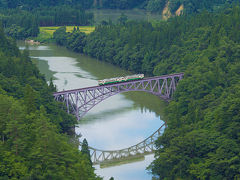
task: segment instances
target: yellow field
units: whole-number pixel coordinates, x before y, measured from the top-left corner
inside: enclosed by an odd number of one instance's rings
[[[55,31],[59,28],[60,28],[60,26],[57,26],[53,27],[40,27],[40,32],[42,33],[46,33],[52,36]],[[83,32],[87,34],[88,34],[94,31],[95,29],[95,27],[93,26],[78,26],[81,32]],[[66,31],[68,32],[72,32],[74,28],[74,27],[77,28],[77,26],[66,26]]]

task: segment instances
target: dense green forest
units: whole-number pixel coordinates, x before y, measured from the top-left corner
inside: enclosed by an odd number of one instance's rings
[[[218,9],[223,6],[226,5],[230,4],[234,2],[239,2],[236,0],[227,0],[229,1],[223,0],[200,0],[202,1],[196,0],[149,0],[147,4],[146,8],[148,11],[162,13],[164,7],[168,7],[171,13],[174,14],[175,14],[176,11],[182,4],[184,8],[183,11],[183,12],[187,14],[190,14],[199,12],[203,10],[213,11]]]
[[[54,39],[56,43],[76,52],[83,53],[96,58],[116,65],[136,73],[144,73],[148,76],[184,72],[184,78],[179,84],[173,100],[169,104],[166,110],[168,127],[163,135],[156,143],[157,149],[154,162],[147,169],[161,179],[238,179],[240,172],[240,79],[240,9],[238,5],[229,8],[229,4],[239,1],[231,0],[226,1],[220,0],[150,0],[146,1],[104,0],[94,1],[74,0],[70,1],[42,0],[35,1],[29,0],[0,0],[0,18],[5,31],[9,35],[18,39],[36,36],[39,32],[39,26],[68,25],[87,25],[93,23],[93,15],[85,12],[86,9],[95,8],[127,9],[136,8],[144,8],[153,12],[161,12],[167,4],[172,14],[183,4],[185,14],[157,23],[127,21],[127,18],[120,18],[117,25],[107,21],[96,27],[95,31],[88,36],[76,29],[71,33],[67,33],[65,27],[59,28],[54,34]],[[60,179],[64,177],[71,179],[97,179],[90,162],[88,150],[84,148],[82,152],[78,151],[76,144],[65,134],[76,123],[74,118],[66,114],[52,98],[52,93],[55,89],[53,84],[47,85],[44,78],[38,71],[29,58],[27,51],[19,52],[13,40],[5,38],[1,29],[0,36],[1,40],[0,47],[0,137],[0,175],[5,178]]]
[[[31,10],[35,8],[42,7],[52,7],[64,5],[69,5],[73,6],[80,5],[85,9],[90,9],[93,4],[94,0],[56,0],[13,0],[0,0],[0,7],[13,9],[18,8],[26,10]]]
[[[3,30],[0,27],[0,119],[0,179],[80,179],[84,180],[89,179],[99,179],[94,173],[94,169],[89,158],[89,153],[85,145],[81,153],[78,148],[77,138],[71,137],[69,135],[76,122],[75,118],[69,115],[62,109],[62,105],[54,100],[52,93],[56,90],[52,83],[47,84],[44,77],[40,73],[29,57],[27,51],[20,52],[17,47],[14,41],[5,37]]]
[[[153,25],[147,22],[139,22],[123,21],[118,24],[112,24],[110,23],[98,26],[94,32],[87,36],[77,30],[71,33],[67,33],[64,27],[57,30],[54,34],[54,38],[59,45],[63,45],[74,51],[84,53],[103,61],[106,61],[136,73],[144,73],[148,75],[160,75],[173,73],[184,72],[184,78],[179,84],[173,100],[171,101],[166,109],[168,127],[162,137],[160,137],[156,143],[158,149],[155,154],[155,160],[148,168],[152,173],[161,179],[230,179],[239,178],[240,170],[240,76],[240,6],[235,6],[217,13],[213,13],[205,11],[199,14],[176,17]]]
[[[89,6],[90,8],[111,9],[131,9],[135,8],[144,9],[151,12],[159,13],[161,14],[164,8],[167,7],[169,8],[170,12],[174,14],[177,9],[178,9],[182,4],[184,8],[184,12],[188,14],[199,12],[205,9],[212,11],[213,11],[217,9],[222,6],[233,3],[234,2],[238,2],[238,0],[200,0],[149,0],[131,0],[125,1],[127,0],[95,0],[91,6]]]
[[[161,14],[164,8],[168,7],[171,13],[174,14],[177,9],[178,9],[182,4],[184,8],[184,12],[188,14],[199,12],[205,9],[212,11],[213,11],[224,5],[233,3],[234,2],[239,2],[236,0],[227,0],[229,1],[223,0],[200,0],[202,1],[196,0],[127,0],[129,1],[123,0],[95,0],[91,8],[110,9],[131,9],[135,8],[144,9],[148,11]]]
[[[91,8],[110,9],[134,9],[132,8],[146,9],[147,11],[160,13],[161,14],[164,8],[167,7],[169,8],[170,12],[174,14],[177,9],[178,9],[182,4],[184,8],[184,12],[188,14],[199,12],[205,9],[213,11],[214,10],[224,5],[233,3],[234,2],[239,2],[236,0],[227,0],[229,1],[223,0],[172,0],[127,0],[129,1],[123,0],[95,0]]]
[[[15,1],[9,0],[0,0],[0,7],[9,8],[19,8],[23,9],[28,10],[40,7],[44,7],[64,5],[69,5],[73,6],[80,5],[85,9],[95,8],[114,9],[131,9],[137,7],[142,4],[148,2],[145,0],[127,0],[129,1],[123,0],[70,0],[21,0],[13,0]]]
[[[222,8],[234,2],[239,2],[236,0],[230,0],[226,1],[222,0],[204,0],[200,1],[196,0],[130,0],[91,0],[87,1],[83,0],[62,0],[58,1],[54,0],[40,0],[36,1],[30,0],[18,0],[14,1],[10,0],[0,0],[0,20],[5,30],[6,34],[17,39],[25,39],[31,37],[36,37],[39,33],[39,26],[55,26],[74,25],[78,26],[83,25],[90,25],[94,24],[94,16],[92,12],[87,12],[88,9],[100,8],[101,9],[134,9],[132,8],[144,9],[148,11],[162,14],[163,9],[167,7],[167,17],[172,16],[169,14],[175,15],[176,10],[182,5],[182,12],[189,14],[196,13],[206,9],[210,11],[214,11]]]
[[[141,8],[141,9],[146,7],[144,6],[148,3],[147,2],[146,0],[95,0],[92,6],[92,8],[107,9],[126,9]]]
[[[25,10],[17,8],[15,9],[8,9],[0,8],[0,22],[1,22],[6,34],[16,39],[25,39],[29,37],[34,37],[38,36],[39,32],[39,26],[55,26],[74,25],[78,26],[82,25],[89,25],[93,23],[94,19],[93,14],[85,12],[81,5],[72,6],[68,5],[63,6],[43,7],[35,8],[31,10]]]

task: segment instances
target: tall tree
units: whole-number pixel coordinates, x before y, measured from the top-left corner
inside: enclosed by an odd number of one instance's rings
[[[84,137],[84,139],[81,146],[81,150],[82,154],[83,154],[87,157],[91,164],[92,166],[91,156],[90,155],[90,151],[88,147],[88,143],[86,139]]]

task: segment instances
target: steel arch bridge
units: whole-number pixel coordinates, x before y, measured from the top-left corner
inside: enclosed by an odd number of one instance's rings
[[[134,91],[144,91],[156,95],[165,100],[170,100],[175,90],[178,83],[183,77],[183,73],[174,74],[147,78],[139,80],[124,82],[113,84],[76,89],[58,92],[54,93],[55,100],[62,102],[66,105],[67,112],[75,115],[78,120],[79,120],[90,110],[95,106],[106,99],[117,94],[125,92]]]
[[[54,93],[55,100],[65,103],[67,112],[73,114],[79,120],[90,110],[95,106],[106,99],[117,94],[125,92],[134,91],[142,91],[150,93],[156,95],[165,100],[168,101],[171,99],[178,83],[183,77],[184,73],[176,73],[178,74],[173,74],[146,78],[139,80],[118,83],[114,84],[98,86],[77,89],[58,92]],[[119,150],[110,151],[106,150],[100,150],[89,146],[91,154],[91,159],[94,164],[98,164],[104,161],[109,161],[117,159],[125,158],[131,156],[136,156],[142,154],[153,153],[155,149],[154,143],[161,134],[162,136],[162,130],[167,124],[163,124],[161,127],[150,136],[141,142],[128,148],[123,149]]]

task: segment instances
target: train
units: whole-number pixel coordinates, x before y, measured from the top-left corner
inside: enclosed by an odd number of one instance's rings
[[[134,74],[136,75],[132,75],[121,77],[117,77],[108,79],[98,80],[98,85],[104,85],[117,83],[121,82],[125,82],[130,81],[142,79],[144,78],[144,74]]]

